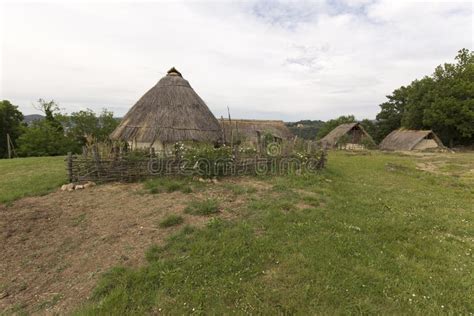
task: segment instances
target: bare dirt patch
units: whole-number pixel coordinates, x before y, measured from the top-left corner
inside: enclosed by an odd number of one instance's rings
[[[70,312],[87,299],[101,273],[116,265],[137,266],[144,263],[144,252],[153,244],[162,244],[168,236],[183,227],[160,228],[158,224],[162,219],[171,214],[178,214],[184,217],[184,223],[199,227],[205,224],[210,218],[184,214],[183,209],[193,200],[205,197],[217,197],[221,206],[219,217],[232,218],[238,215],[238,210],[245,205],[245,196],[237,196],[225,190],[219,185],[211,185],[202,192],[187,194],[179,192],[156,194],[145,194],[141,184],[108,184],[85,190],[70,192],[55,192],[45,196],[25,198],[8,205],[0,205],[0,250],[2,254],[0,261],[0,311],[23,310],[29,312],[46,314]],[[247,185],[246,180],[242,180],[242,185]]]

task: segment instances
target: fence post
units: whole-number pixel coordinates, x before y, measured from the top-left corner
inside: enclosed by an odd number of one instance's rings
[[[95,162],[97,178],[99,181],[101,176],[101,171],[100,156],[98,152],[98,149],[96,145],[95,144],[92,148],[92,152],[94,161]]]
[[[72,152],[68,152],[67,157],[67,163],[68,179],[69,183],[72,183],[73,181],[73,174],[72,165],[73,167],[72,158]]]

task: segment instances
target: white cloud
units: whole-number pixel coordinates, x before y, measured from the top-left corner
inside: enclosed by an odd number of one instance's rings
[[[69,112],[88,107],[97,110],[106,106],[121,116],[172,66],[176,66],[217,116],[226,115],[226,106],[230,107],[234,117],[297,119],[326,119],[353,112],[358,118],[374,117],[385,95],[402,84],[431,73],[436,65],[452,60],[458,49],[465,47],[472,49],[472,7],[470,2],[427,2],[371,0],[345,1],[311,1],[272,2],[268,1],[228,2],[132,2],[117,4],[104,2],[40,3],[24,3],[10,2],[1,6],[0,36],[1,40],[0,97],[17,103],[26,114],[34,112],[30,104],[39,98],[54,98]]]

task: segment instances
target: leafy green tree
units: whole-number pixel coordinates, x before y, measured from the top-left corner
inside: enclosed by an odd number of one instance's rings
[[[64,155],[68,152],[78,152],[78,145],[70,138],[66,136],[62,130],[59,130],[57,125],[48,120],[42,120],[40,121],[35,121],[28,127],[24,127],[24,133],[18,138],[18,154],[21,156],[47,156]]]
[[[410,129],[429,129],[430,127],[425,124],[423,119],[426,111],[432,104],[434,91],[436,88],[434,80],[430,77],[425,77],[420,80],[414,80],[407,88],[406,92],[407,101],[404,110],[401,122],[401,126]]]
[[[17,106],[13,105],[7,100],[2,100],[4,101],[0,101],[0,158],[4,158],[8,156],[7,141],[7,134],[9,135],[12,142],[15,147],[17,143],[17,139],[21,134],[22,128],[23,114],[19,111]]]
[[[407,102],[408,88],[403,86],[398,89],[394,90],[391,95],[386,96],[388,100],[380,105],[381,111],[377,114],[376,119],[377,120],[376,124],[377,128],[376,133],[372,136],[377,143],[379,142],[392,131],[401,127],[401,123],[405,109],[405,107]]]
[[[59,106],[56,104],[54,100],[47,102],[43,99],[40,98],[38,101],[38,106],[37,104],[36,108],[41,111],[45,114],[45,120],[49,122],[51,126],[59,131],[63,132],[64,130],[61,122],[62,114],[60,113]]]
[[[430,126],[441,138],[444,142],[452,146],[455,144],[474,144],[474,52],[467,49],[461,49],[456,57],[457,64],[445,64],[436,68],[433,77],[436,87],[434,91],[431,106],[426,109],[424,113],[423,122],[426,126]]]
[[[387,96],[388,100],[380,105],[381,110],[377,117],[377,131],[374,135],[375,140],[379,141],[392,131],[401,127],[412,129],[432,129],[438,134],[445,144],[452,146],[458,144],[474,144],[474,53],[467,49],[463,49],[458,52],[455,64],[446,63],[437,67],[433,75],[422,79],[413,81],[410,85],[395,90],[391,95]]]
[[[67,134],[78,142],[82,147],[88,140],[92,139],[97,142],[105,142],[109,141],[109,136],[119,123],[113,116],[113,112],[103,109],[98,117],[92,110],[88,109],[72,113],[70,117],[67,120]]]
[[[365,120],[360,121],[360,123],[367,133],[373,138],[374,138],[377,133],[377,126],[375,122],[371,120],[367,119],[363,119]]]
[[[325,123],[319,130],[317,136],[318,139],[320,139],[327,135],[328,133],[341,124],[350,123],[356,122],[354,115],[350,115],[346,116],[341,116],[335,119],[330,120],[326,122]]]

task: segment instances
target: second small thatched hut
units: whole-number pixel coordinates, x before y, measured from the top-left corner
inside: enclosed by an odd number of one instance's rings
[[[322,145],[330,148],[341,147],[341,146],[348,149],[360,149],[364,148],[367,143],[374,144],[372,137],[367,133],[360,123],[348,123],[339,125],[319,141]]]

